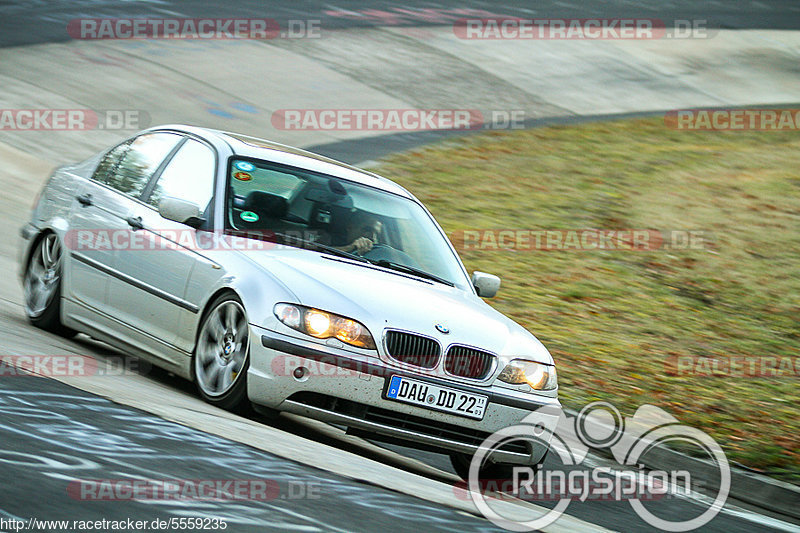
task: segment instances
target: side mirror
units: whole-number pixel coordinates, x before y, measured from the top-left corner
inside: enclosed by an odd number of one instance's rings
[[[476,290],[479,296],[486,298],[491,298],[495,296],[500,288],[501,282],[500,278],[494,275],[478,271],[475,271],[472,276],[472,283]]]
[[[169,197],[167,197],[160,200],[159,205],[159,213],[163,218],[191,226],[196,229],[206,221],[199,216],[201,215],[199,206],[191,202],[185,200]]]

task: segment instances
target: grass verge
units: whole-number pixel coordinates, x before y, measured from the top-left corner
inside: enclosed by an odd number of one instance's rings
[[[449,234],[487,230],[652,229],[662,231],[701,230],[706,239],[698,249],[619,250],[523,250],[511,239],[495,249],[482,232],[477,245],[458,250],[468,269],[495,273],[503,279],[503,289],[491,304],[523,325],[549,348],[559,366],[560,397],[567,407],[578,407],[595,400],[609,400],[627,417],[644,403],[658,405],[686,424],[708,431],[723,447],[731,460],[795,483],[800,482],[800,386],[800,282],[800,136],[795,132],[690,132],[667,129],[662,119],[638,119],[510,132],[495,132],[465,137],[389,158],[377,169],[417,194]],[[695,373],[712,360],[734,357],[749,364],[753,357],[775,357],[778,377],[707,376]],[[695,357],[692,368],[675,366],[679,357]]]

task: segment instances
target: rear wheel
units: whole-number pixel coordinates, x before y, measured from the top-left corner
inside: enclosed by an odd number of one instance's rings
[[[212,404],[225,409],[240,411],[250,407],[246,397],[246,376],[249,363],[249,329],[245,310],[240,300],[234,294],[223,294],[212,302],[202,320],[193,358],[195,384],[203,399]]]
[[[39,239],[30,256],[25,273],[23,283],[24,306],[26,315],[31,323],[40,328],[65,336],[74,336],[76,332],[62,324],[60,315],[61,307],[61,287],[63,254],[60,241],[56,233],[48,233]]]

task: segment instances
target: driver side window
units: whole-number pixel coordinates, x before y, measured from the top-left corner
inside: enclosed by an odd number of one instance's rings
[[[162,198],[169,197],[185,200],[196,204],[203,213],[213,196],[214,181],[216,162],[214,151],[206,145],[193,139],[189,139],[177,152],[162,172],[152,192],[146,202],[157,209]]]

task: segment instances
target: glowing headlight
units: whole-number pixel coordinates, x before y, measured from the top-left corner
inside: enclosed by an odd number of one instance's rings
[[[314,310],[310,310],[305,312],[305,322],[306,332],[311,335],[324,338],[329,336],[327,334],[331,328],[331,318],[329,314]]]
[[[551,390],[557,388],[557,378],[555,366],[546,365],[536,362],[518,359],[509,362],[498,377],[501,381],[512,384],[519,384],[526,383],[535,390]]]
[[[322,339],[329,338],[336,338],[345,343],[362,348],[372,349],[376,348],[373,338],[365,326],[354,320],[320,310],[292,304],[280,303],[274,306],[274,314],[281,322],[291,328],[311,336]]]

